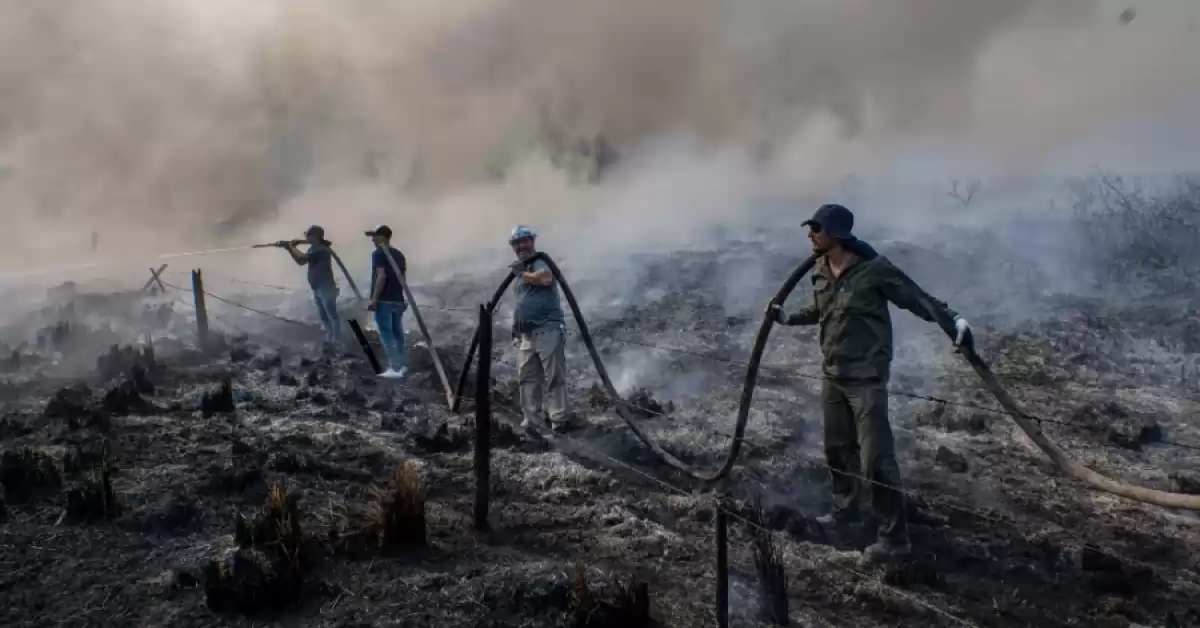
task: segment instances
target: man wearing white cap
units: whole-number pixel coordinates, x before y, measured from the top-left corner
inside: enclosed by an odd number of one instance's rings
[[[565,369],[565,324],[555,278],[547,263],[540,259],[534,260],[536,235],[532,229],[519,225],[510,234],[509,243],[518,259],[509,267],[516,278],[515,286],[516,300],[513,325],[514,343],[519,351],[519,374],[523,427],[528,427],[535,421],[543,421],[546,414],[553,427],[566,428],[568,421]],[[545,387],[545,415],[543,415],[543,383]]]

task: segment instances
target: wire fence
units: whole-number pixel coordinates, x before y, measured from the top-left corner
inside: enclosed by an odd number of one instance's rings
[[[749,366],[748,362],[685,349],[608,335],[604,338],[610,342],[692,357],[699,359],[745,368]],[[1000,408],[969,402],[952,400],[947,398],[904,390],[889,386],[889,396],[936,403],[945,406],[961,408],[1001,416],[1008,416],[1008,412]],[[1023,417],[1038,423],[1039,427],[1045,424],[1051,424],[1095,432],[1104,432],[1105,428],[1091,424],[1048,417],[1024,412]],[[825,379],[823,375],[806,371],[800,368],[775,365],[759,365],[760,370],[774,373],[781,376],[819,382]],[[1192,450],[1200,452],[1200,445],[1181,442],[1164,437],[1155,440],[1155,444]],[[475,312],[465,308],[428,306],[421,307],[449,312]],[[580,335],[579,330],[568,327],[566,331],[574,335]],[[1158,397],[1153,397],[1160,401],[1177,401]]]
[[[748,362],[679,348],[640,341],[610,335],[605,338],[615,343],[661,351],[745,368],[749,366]],[[891,396],[935,403],[945,406],[967,409],[999,416],[1008,416],[1004,409],[966,402],[889,387],[888,391]],[[289,324],[317,330],[320,326],[281,316],[245,305],[205,290],[205,295],[227,305]],[[1041,425],[1050,424],[1099,433],[1107,429],[1097,425],[1048,417],[1025,412],[1023,416]],[[772,372],[781,376],[819,382],[823,380],[823,376],[792,367],[769,365],[760,365],[761,370]],[[1185,443],[1164,437],[1155,440],[1155,444],[1200,452],[1200,445]],[[423,308],[447,312],[472,313],[477,311],[465,308],[424,305]],[[192,291],[164,281],[164,286],[184,292]],[[579,335],[579,330],[567,328],[568,333]],[[1114,444],[1108,444],[1113,448],[1120,448]]]

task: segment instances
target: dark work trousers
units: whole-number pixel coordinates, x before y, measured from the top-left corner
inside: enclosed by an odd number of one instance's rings
[[[821,395],[824,419],[826,459],[831,470],[834,514],[838,519],[859,517],[860,487],[869,492],[873,509],[879,520],[880,539],[903,541],[907,539],[907,525],[900,473],[895,451],[893,435],[889,424],[887,382],[882,380],[843,381],[824,379]],[[871,481],[865,482],[853,476],[860,476]]]

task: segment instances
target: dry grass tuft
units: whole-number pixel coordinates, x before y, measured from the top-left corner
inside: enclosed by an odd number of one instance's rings
[[[572,578],[569,606],[576,628],[656,628],[660,624],[651,616],[648,584],[633,580],[625,583],[615,580],[609,588],[612,600],[603,600],[590,588],[584,566],[580,563],[576,565],[575,573]]]
[[[427,543],[427,533],[425,511],[426,498],[423,480],[414,461],[405,461],[394,472],[390,486],[386,490],[372,489],[373,502],[369,514],[370,525],[378,534],[379,546],[383,548],[424,547]]]
[[[40,493],[59,490],[62,485],[62,475],[53,457],[45,453],[26,448],[16,451],[7,451],[0,455],[0,483],[3,487],[5,500],[9,504],[20,504],[28,501]]]
[[[201,398],[200,409],[203,418],[210,418],[217,414],[228,414],[236,410],[232,387],[232,380],[228,377],[223,379],[220,386],[214,390],[204,392]]]
[[[348,510],[339,508],[332,515],[336,521],[329,535],[329,543],[340,552],[360,557],[377,551],[393,552],[405,549],[416,549],[428,546],[425,508],[426,497],[423,479],[416,464],[412,461],[404,461],[395,471],[388,486],[383,488],[375,487],[370,490],[371,500],[365,509]]]
[[[102,460],[97,468],[88,474],[81,486],[72,489],[67,492],[66,520],[72,523],[79,523],[115,516],[120,510],[111,482],[111,466],[107,460]]]
[[[759,603],[760,620],[773,625],[789,626],[789,602],[787,592],[787,577],[783,561],[782,552],[774,537],[765,526],[766,519],[761,500],[757,500],[753,507],[752,520],[760,525],[752,528],[756,570],[758,575],[760,604]]]
[[[306,566],[313,557],[308,555],[297,497],[280,484],[271,486],[263,511],[252,519],[239,515],[235,524],[235,539],[239,547],[222,557],[212,559],[205,567],[206,600],[209,608],[217,612],[235,612],[250,615],[288,608],[301,600]]]

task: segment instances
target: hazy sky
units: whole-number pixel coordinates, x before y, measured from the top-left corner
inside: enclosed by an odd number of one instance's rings
[[[1120,3],[1103,0],[805,0],[459,0],[451,5],[429,0],[63,0],[56,2],[0,1],[0,204],[16,239],[0,255],[4,263],[46,263],[65,240],[83,243],[93,227],[123,251],[197,245],[197,226],[238,215],[279,213],[278,222],[245,237],[283,237],[319,221],[344,241],[379,220],[402,224],[417,258],[447,258],[487,242],[519,220],[569,230],[574,221],[604,217],[639,233],[673,235],[696,224],[737,221],[756,194],[820,194],[851,173],[875,178],[898,173],[935,180],[964,175],[1036,174],[1101,165],[1124,170],[1200,169],[1200,68],[1200,3],[1183,0]],[[594,189],[576,189],[528,151],[546,124],[587,136],[601,130],[626,149],[638,170]],[[481,183],[479,176],[495,163],[517,163],[504,184]],[[420,192],[399,188],[414,171],[427,186]],[[1122,26],[1116,18],[1127,5],[1138,9],[1135,21]]]

